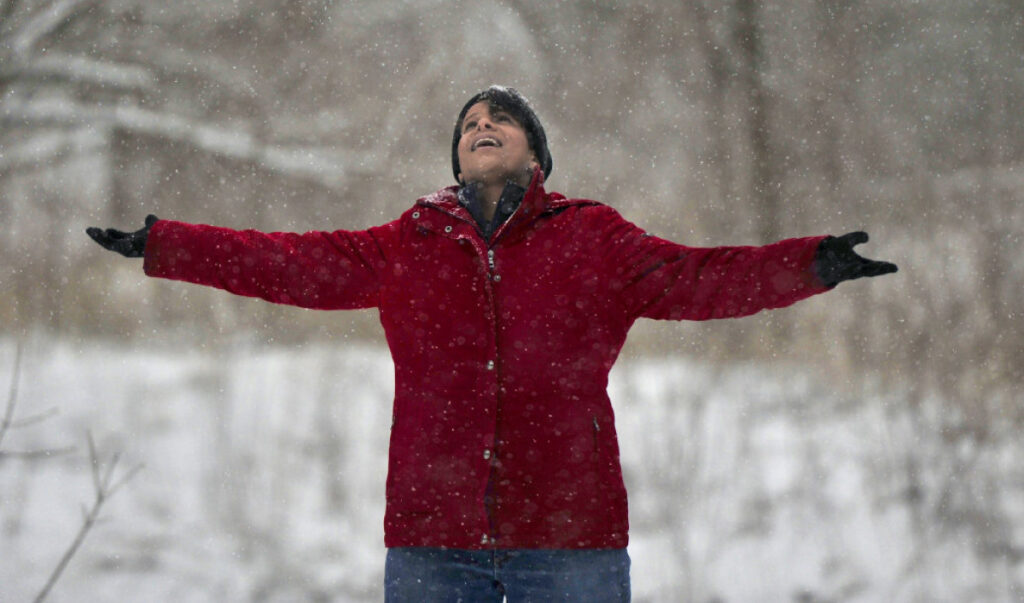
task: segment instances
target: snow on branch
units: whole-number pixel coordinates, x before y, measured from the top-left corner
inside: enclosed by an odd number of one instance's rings
[[[51,51],[44,55],[33,59],[16,68],[16,73],[0,73],[0,78],[11,75],[41,79],[59,79],[70,82],[129,90],[147,90],[154,86],[155,78],[149,70],[139,66],[98,60],[85,57]]]
[[[99,130],[120,129],[132,133],[152,136],[171,141],[184,143],[207,152],[233,159],[255,162],[264,168],[293,177],[309,180],[331,189],[343,187],[350,173],[371,169],[362,166],[369,164],[367,155],[325,147],[279,146],[262,142],[243,129],[232,129],[210,124],[185,116],[143,109],[132,105],[103,106],[82,104],[66,99],[55,98],[27,100],[11,97],[0,105],[0,122],[47,124],[69,126],[90,126]]]
[[[72,153],[89,152],[108,145],[108,137],[91,128],[80,127],[73,130],[54,129],[45,131],[27,140],[14,144],[6,144],[0,148],[0,172],[10,171],[20,168],[31,168],[47,164]]]
[[[59,27],[70,18],[84,5],[96,0],[55,0],[51,5],[40,11],[26,22],[23,26],[16,31],[11,41],[10,46],[16,57],[25,58],[39,40]]]

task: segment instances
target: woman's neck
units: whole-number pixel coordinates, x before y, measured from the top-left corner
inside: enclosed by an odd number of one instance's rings
[[[475,194],[485,219],[489,221],[493,218],[502,194],[506,185],[510,182],[514,182],[524,188],[528,188],[532,176],[532,172],[526,171],[517,178],[511,176],[495,179],[474,182]]]
[[[505,185],[504,181],[503,183],[477,183],[475,192],[483,215],[486,220],[490,221],[493,217]]]

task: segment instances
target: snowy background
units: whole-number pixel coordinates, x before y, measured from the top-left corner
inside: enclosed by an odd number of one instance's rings
[[[393,375],[386,349],[358,345],[279,347],[240,342],[227,349],[183,355],[142,345],[130,350],[114,345],[37,342],[24,352],[19,411],[33,416],[58,406],[60,413],[43,424],[18,430],[4,448],[26,451],[75,445],[78,449],[56,457],[2,464],[0,592],[4,601],[28,601],[40,587],[81,521],[79,507],[92,497],[83,434],[91,429],[103,459],[120,450],[122,471],[142,462],[146,467],[116,496],[53,594],[53,601],[164,601],[381,601],[383,494]],[[1012,431],[996,433],[983,447],[948,449],[937,400],[913,412],[900,392],[838,391],[821,376],[786,364],[719,367],[673,358],[623,361],[615,370],[610,389],[615,403],[631,509],[634,600],[639,601],[1010,601],[1020,599],[1022,574],[1008,554],[1019,547],[1024,516],[1024,442]],[[0,348],[0,362],[12,365],[15,346],[6,340]]]
[[[145,215],[270,230],[361,228],[391,220],[421,195],[451,183],[449,147],[455,114],[469,95],[494,82],[516,87],[531,99],[547,130],[555,166],[548,189],[603,201],[655,234],[690,245],[762,243],[789,236],[868,230],[864,255],[898,263],[899,274],[850,284],[786,309],[734,321],[636,324],[613,376],[612,389],[631,504],[634,592],[638,601],[1014,601],[1024,599],[1024,479],[1019,461],[1024,418],[1024,114],[1024,4],[1017,0],[579,0],[201,0],[0,0],[0,392],[14,422],[0,440],[0,602],[32,600],[70,543],[93,496],[85,433],[92,433],[104,463],[121,454],[115,476],[145,466],[112,498],[50,597],[62,601],[379,601],[384,470],[392,375],[375,312],[306,312],[142,276],[139,263],[104,253],[83,234],[87,226],[139,227]]]

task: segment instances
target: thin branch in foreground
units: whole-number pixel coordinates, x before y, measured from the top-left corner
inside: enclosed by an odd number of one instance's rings
[[[21,428],[40,423],[60,414],[60,410],[56,407],[51,408],[38,414],[16,420],[11,420],[9,427],[12,428]]]
[[[0,461],[4,458],[20,459],[27,461],[34,461],[52,458],[52,457],[70,454],[76,451],[76,448],[72,446],[61,448],[22,451],[0,451]]]
[[[48,595],[73,557],[77,552],[89,532],[96,523],[103,505],[108,500],[144,467],[140,464],[135,466],[118,479],[114,478],[116,468],[120,458],[120,454],[116,453],[107,464],[105,471],[101,471],[101,463],[91,433],[87,432],[86,436],[88,445],[90,466],[95,498],[90,509],[83,506],[83,520],[78,532],[70,545],[51,574],[48,580],[33,602],[41,603]]]
[[[1,445],[8,431],[42,422],[60,413],[58,408],[53,408],[38,414],[15,420],[15,414],[19,390],[23,345],[20,341],[17,346],[9,391],[2,419],[0,419],[0,443]],[[13,451],[0,449],[0,461],[9,458],[17,458],[31,461],[69,453],[74,451],[74,447],[67,447],[25,451]]]
[[[7,432],[14,424],[13,420],[18,392],[18,383],[20,379],[20,375],[22,354],[22,346],[20,341],[16,348],[14,367],[12,374],[10,387],[3,418],[0,424],[0,444],[1,444]]]

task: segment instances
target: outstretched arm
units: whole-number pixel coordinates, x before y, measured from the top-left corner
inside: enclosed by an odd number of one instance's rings
[[[811,237],[790,239],[763,246],[688,247],[649,235],[607,207],[593,209],[590,214],[603,223],[604,263],[614,271],[616,283],[628,314],[634,317],[681,320],[700,320],[745,316],[762,310],[787,306],[800,300],[829,290],[842,280],[890,273],[896,270],[895,264],[866,260],[852,251],[852,246],[867,240],[863,233],[853,233],[839,237]]]
[[[377,306],[381,270],[386,264],[386,253],[396,229],[396,222],[362,231],[346,231],[294,233],[265,233],[252,230],[239,230],[156,219],[151,216],[142,230],[131,233],[110,229],[89,228],[86,232],[100,245],[129,257],[144,257],[144,269],[147,275],[220,288],[239,295],[261,298],[272,302],[319,309],[350,309]]]

